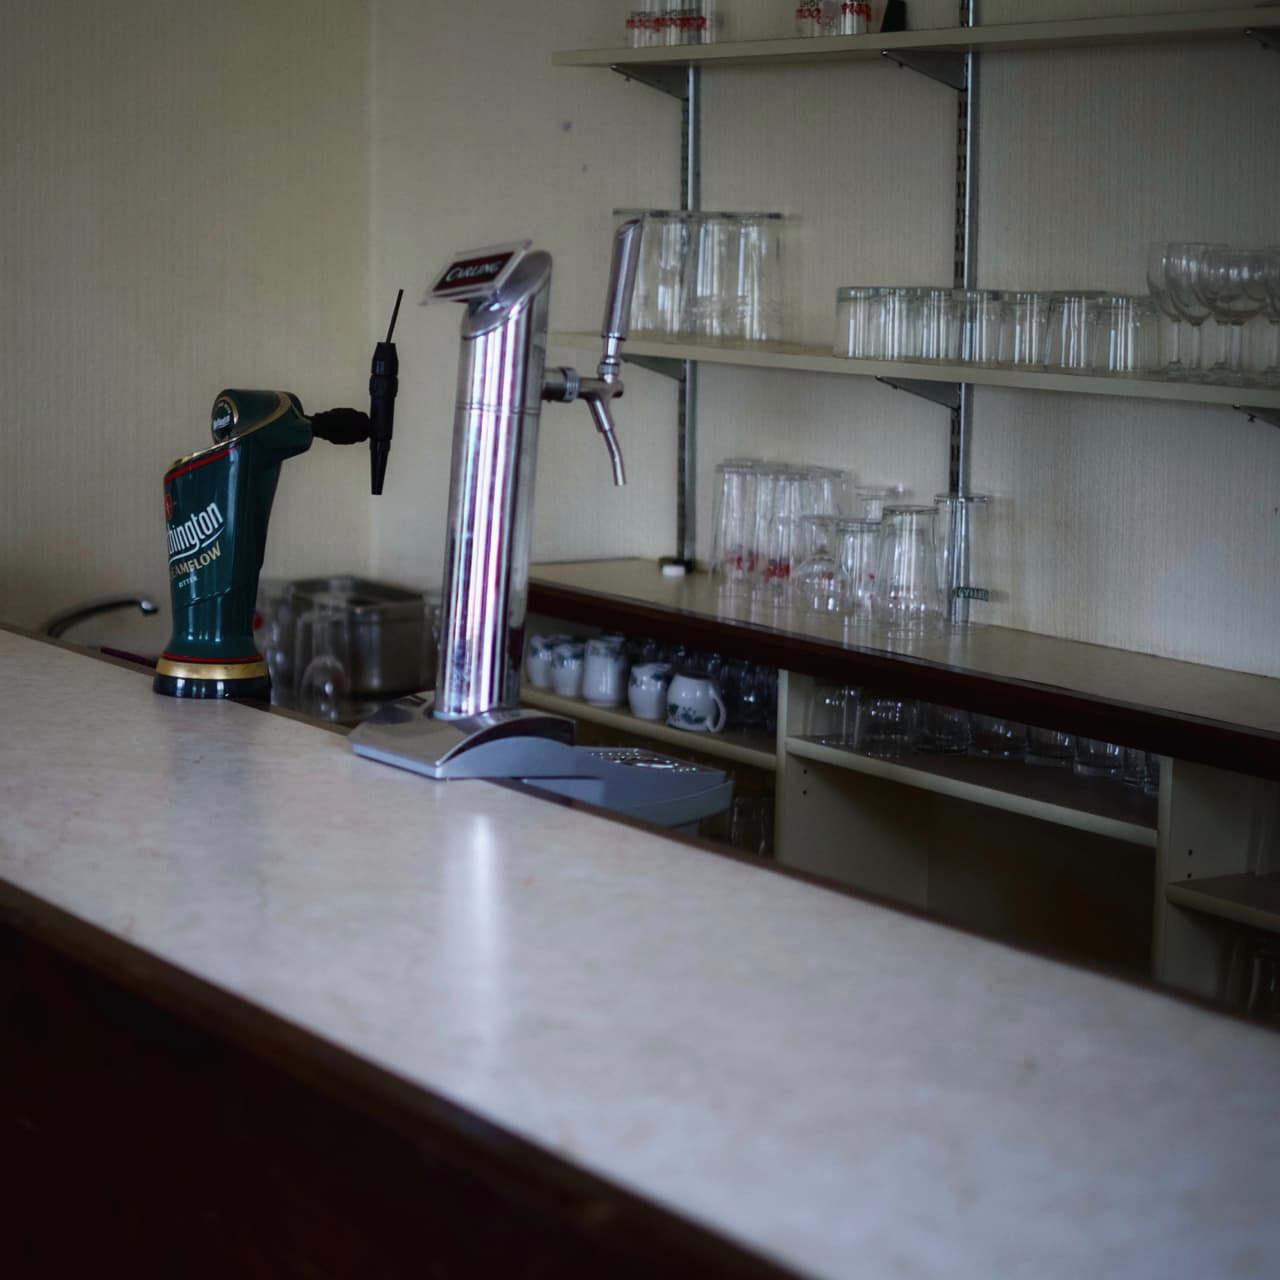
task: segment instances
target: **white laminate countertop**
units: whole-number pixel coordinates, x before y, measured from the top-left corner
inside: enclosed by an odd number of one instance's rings
[[[1280,1036],[1131,986],[1030,956],[585,813],[480,782],[439,783],[355,757],[337,735],[238,705],[158,698],[142,675],[0,630],[0,877],[623,1185],[795,1268],[817,1275],[991,1277],[1203,1277],[1280,1275]]]

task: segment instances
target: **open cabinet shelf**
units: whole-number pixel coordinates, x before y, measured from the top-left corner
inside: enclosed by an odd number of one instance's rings
[[[525,685],[520,697],[526,705],[568,717],[588,721],[626,734],[644,737],[675,747],[773,772],[776,768],[777,760],[772,737],[763,733],[695,733],[674,728],[662,722],[642,719],[633,715],[627,709],[599,707],[580,699],[569,698]]]
[[[1171,883],[1166,886],[1166,899],[1175,905],[1262,931],[1280,933],[1280,874],[1258,875],[1244,873]]]
[[[1038,768],[1018,762],[951,756],[914,755],[901,760],[877,758],[805,737],[787,737],[785,744],[787,754],[935,793],[1137,845],[1156,846],[1156,801],[1116,781],[1075,778],[1069,769]]]

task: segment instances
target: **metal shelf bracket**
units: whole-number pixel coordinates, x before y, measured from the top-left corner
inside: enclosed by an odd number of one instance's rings
[[[624,359],[629,363],[671,379],[683,385],[686,381],[686,367],[689,362],[680,357],[657,357],[624,352]]]
[[[961,383],[941,382],[883,376],[877,376],[877,381],[890,387],[924,399],[955,412],[959,410],[961,399]]]
[[[961,53],[926,51],[881,50],[881,56],[895,63],[900,67],[912,70],[958,91],[964,90],[966,86],[966,55]]]
[[[1276,52],[1280,52],[1280,28],[1246,28],[1243,33],[1246,38],[1256,41],[1262,48]]]
[[[689,67],[676,67],[639,65],[631,64],[611,64],[609,69],[628,80],[632,80],[682,101],[686,101],[688,97],[689,75]]]
[[[1237,404],[1232,406],[1236,410],[1245,414],[1250,422],[1260,421],[1276,427],[1280,427],[1280,408],[1265,407]]]

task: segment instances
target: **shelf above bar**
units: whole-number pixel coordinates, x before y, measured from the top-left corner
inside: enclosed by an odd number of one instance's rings
[[[1012,389],[1159,400],[1227,407],[1280,409],[1280,389],[1190,383],[1129,376],[1058,373],[940,362],[860,360],[835,356],[822,348],[782,343],[737,347],[686,344],[631,337],[623,348],[623,358],[698,362],[790,372],[811,372],[882,379],[971,384]],[[553,334],[550,341],[568,348],[594,350],[600,345],[598,334],[569,332]]]
[[[747,64],[814,64],[880,59],[883,54],[897,52],[1004,52],[1098,46],[1190,42],[1216,38],[1227,39],[1280,26],[1280,14],[1260,7],[1243,7],[1226,10],[1004,24],[973,28],[942,28],[855,36],[811,38],[799,37],[650,48],[621,47],[556,52],[552,56],[552,65],[613,68],[625,74],[627,67],[700,66],[735,66]]]
[[[1166,886],[1166,899],[1176,905],[1264,931],[1280,933],[1280,875],[1235,874],[1181,882],[1172,882]]]
[[[756,604],[746,596],[724,597],[706,572],[666,579],[654,561],[632,559],[536,565],[531,571],[529,607],[534,613],[638,636],[648,636],[827,679],[899,691],[927,701],[1057,729],[1225,769],[1280,780],[1280,680],[1006,628],[979,625],[920,640],[893,639],[866,627],[846,627],[845,622]]]
[[[773,741],[768,735],[730,732],[718,734],[695,733],[671,727],[662,722],[645,720],[631,714],[628,709],[597,707],[579,699],[568,698],[526,685],[521,689],[521,701],[527,705],[568,717],[592,722],[617,731],[647,738],[676,747],[774,772],[777,762]]]
[[[964,756],[912,755],[901,760],[879,759],[798,736],[786,739],[786,754],[923,790],[1146,847],[1156,845],[1156,800],[1113,780],[1075,778],[1070,769],[1041,768],[1017,762],[977,759]]]

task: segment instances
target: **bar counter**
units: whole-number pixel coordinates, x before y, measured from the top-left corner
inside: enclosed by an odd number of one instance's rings
[[[41,1196],[42,1178],[60,1179],[73,1210],[90,1203],[94,1174],[69,1164],[115,1150],[110,1196],[131,1224],[104,1245],[137,1264],[160,1238],[177,1264],[184,1244],[245,1274],[391,1274],[676,1274],[969,1277],[1274,1276],[1280,1268],[1280,1036],[1162,993],[1008,948],[777,871],[503,785],[432,781],[355,757],[336,733],[237,704],[182,702],[152,695],[146,675],[0,629],[0,917],[8,1046],[0,1056],[0,1143],[34,1168],[10,1212],[70,1234]],[[144,1222],[126,1190],[133,1177],[193,1194],[166,1238],[164,1204]],[[129,1093],[150,1057],[168,1062],[153,1088]],[[73,1028],[74,1015],[115,1037],[106,1051]],[[276,1101],[251,1115],[232,1106],[236,1089]],[[239,1182],[255,1187],[251,1209],[233,1199]],[[303,1095],[319,1101],[285,1125]]]

